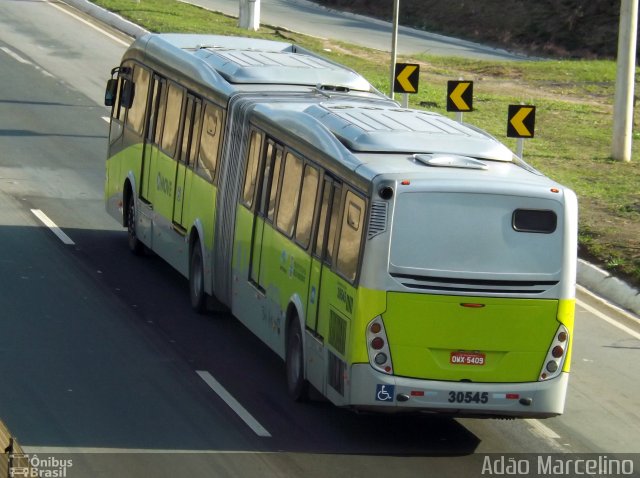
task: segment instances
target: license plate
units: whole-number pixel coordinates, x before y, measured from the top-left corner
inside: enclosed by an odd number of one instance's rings
[[[450,363],[454,365],[469,365],[484,366],[486,357],[484,353],[472,352],[455,351],[450,353]]]

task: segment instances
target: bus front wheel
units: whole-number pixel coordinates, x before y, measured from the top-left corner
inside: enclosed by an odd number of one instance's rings
[[[127,202],[127,214],[126,223],[128,235],[128,246],[131,252],[136,255],[142,255],[144,251],[144,246],[137,236],[136,231],[136,216],[135,199],[130,192]]]
[[[308,383],[304,377],[304,362],[303,339],[298,317],[294,315],[288,328],[286,343],[286,369],[288,393],[295,401],[302,402],[308,400]]]
[[[204,289],[204,270],[202,253],[199,241],[196,240],[193,246],[190,258],[189,280],[191,305],[194,310],[199,313],[205,312],[206,308],[206,295]]]

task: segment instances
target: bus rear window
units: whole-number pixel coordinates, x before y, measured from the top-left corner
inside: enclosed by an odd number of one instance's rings
[[[555,232],[557,225],[557,217],[554,211],[548,210],[518,209],[513,212],[513,218],[512,222],[514,230],[521,232],[542,233],[549,234]]]

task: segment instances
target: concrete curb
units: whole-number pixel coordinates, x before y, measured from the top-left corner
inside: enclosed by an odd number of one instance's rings
[[[579,258],[578,263],[577,278],[579,284],[623,308],[640,315],[640,291],[633,288],[623,281],[613,276],[609,273]]]
[[[640,292],[609,273],[579,258],[577,270],[577,283],[615,304],[636,314],[640,315]],[[94,4],[87,0],[62,0],[66,3],[101,21],[102,22],[115,28],[132,37],[137,38],[149,32],[148,31],[116,14]]]

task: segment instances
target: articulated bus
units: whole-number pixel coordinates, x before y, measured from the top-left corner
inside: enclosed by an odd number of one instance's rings
[[[203,312],[211,295],[285,361],[288,392],[294,400],[305,400],[311,385],[336,406],[375,412],[433,412],[472,417],[551,417],[563,412],[569,373],[574,318],[577,233],[577,201],[574,193],[541,174],[484,131],[431,112],[401,108],[351,70],[289,43],[213,35],[147,35],[130,46],[108,83],[105,103],[112,108],[105,192],[106,210],[128,230],[128,245],[135,254],[150,248],[188,278],[192,307]]]

